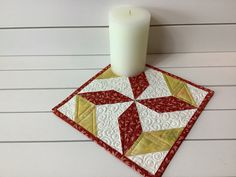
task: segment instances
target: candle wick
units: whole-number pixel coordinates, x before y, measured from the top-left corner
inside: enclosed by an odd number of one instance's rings
[[[131,15],[131,10],[129,10],[129,15]]]

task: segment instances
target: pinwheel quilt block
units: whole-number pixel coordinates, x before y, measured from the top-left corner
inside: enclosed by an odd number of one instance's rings
[[[134,77],[121,77],[114,74],[109,65],[79,88],[61,103],[53,108],[53,112],[58,116],[103,147],[117,157],[143,175],[150,177],[156,177],[162,175],[169,162],[188,133],[196,120],[213,94],[213,91],[197,85],[147,64],[146,70],[140,74]]]

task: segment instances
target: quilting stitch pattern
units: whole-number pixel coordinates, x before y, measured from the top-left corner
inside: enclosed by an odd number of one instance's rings
[[[173,151],[173,147],[178,147],[189,130],[209,99],[213,95],[213,91],[194,84],[151,66],[147,66],[146,71],[137,76],[128,78],[115,75],[108,66],[77,90],[65,100],[53,109],[54,113],[104,147],[137,171],[145,176],[152,177],[161,176],[169,162],[169,159],[178,148]],[[90,116],[89,118],[83,117],[83,124],[78,121],[79,112],[78,101],[77,97],[82,97],[87,104],[91,103],[96,109],[92,115],[96,117],[90,118],[92,114],[82,114]],[[96,129],[95,134],[90,128]]]

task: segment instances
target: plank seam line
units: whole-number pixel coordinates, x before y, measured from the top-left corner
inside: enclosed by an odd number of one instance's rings
[[[40,140],[38,141],[0,141],[0,144],[11,143],[67,143],[80,142],[84,143],[82,142],[94,142],[91,140],[48,140],[42,141],[44,140]],[[227,139],[185,139],[184,141],[190,142],[193,141],[193,142],[196,141],[235,141],[236,139],[234,138],[227,138],[229,139],[225,138]]]
[[[65,68],[53,69],[54,68],[40,69],[0,69],[0,72],[18,71],[71,71],[88,70],[97,70],[102,69],[102,67],[100,68],[67,68],[69,69]],[[230,65],[226,66],[169,66],[171,67],[166,66],[158,67],[159,68],[174,68],[172,69],[179,68],[232,68],[236,67],[236,65]]]
[[[13,112],[5,111],[1,111],[0,114],[39,114],[48,113],[52,113],[52,111],[11,111]]]
[[[0,114],[45,114],[52,113],[52,111],[1,111]],[[204,110],[205,112],[210,111],[236,111],[236,109],[206,109]]]
[[[45,114],[52,113],[52,111],[0,111],[0,114]],[[204,112],[215,111],[236,111],[236,107],[235,109],[205,109]]]
[[[85,25],[77,26],[79,25],[69,25],[61,26],[57,25],[59,26],[20,26],[4,27],[0,27],[0,30],[4,30],[25,29],[56,29],[79,28],[108,28],[108,25],[97,25],[93,26]],[[219,22],[217,23],[172,23],[168,24],[168,23],[150,25],[150,27],[162,27],[169,26],[173,27],[184,26],[215,26],[232,25],[236,25],[236,23],[231,22],[225,23],[224,22],[220,23]]]
[[[108,53],[100,53],[94,54],[94,53],[92,54],[34,54],[24,55],[26,54],[18,55],[20,54],[16,55],[0,55],[0,57],[28,57],[39,56],[37,57],[43,56],[41,57],[46,56],[50,56],[48,57],[53,56],[110,56],[110,54]],[[213,53],[235,53],[236,51],[236,50],[228,51],[230,50],[226,51],[222,51],[224,50],[220,51],[219,50],[217,51],[206,51],[190,52],[192,51],[188,52],[148,52],[147,55],[157,55],[174,54],[196,54]]]
[[[64,56],[110,56],[110,54],[67,54],[63,55],[62,53],[62,55],[50,54],[52,55],[48,54],[43,55],[45,54],[40,54],[38,55],[0,55],[0,57],[52,57],[59,56],[57,57]]]
[[[50,88],[0,88],[0,91],[9,91],[20,90],[24,91],[25,89],[25,91],[30,90],[70,90],[79,88],[77,87],[50,87],[52,88],[48,87]],[[236,85],[232,84],[233,85],[225,85],[221,84],[223,85],[203,85],[201,86],[208,87],[236,87]]]

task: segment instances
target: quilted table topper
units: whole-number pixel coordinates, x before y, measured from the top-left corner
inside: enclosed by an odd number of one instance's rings
[[[195,84],[171,74],[149,65],[146,66],[146,70],[140,74],[134,77],[120,77],[111,72],[110,64],[89,80],[53,109],[53,112],[59,117],[84,134],[118,158],[141,174],[148,177],[157,177],[161,176],[178,148],[189,132],[191,128],[213,94],[213,91]]]

